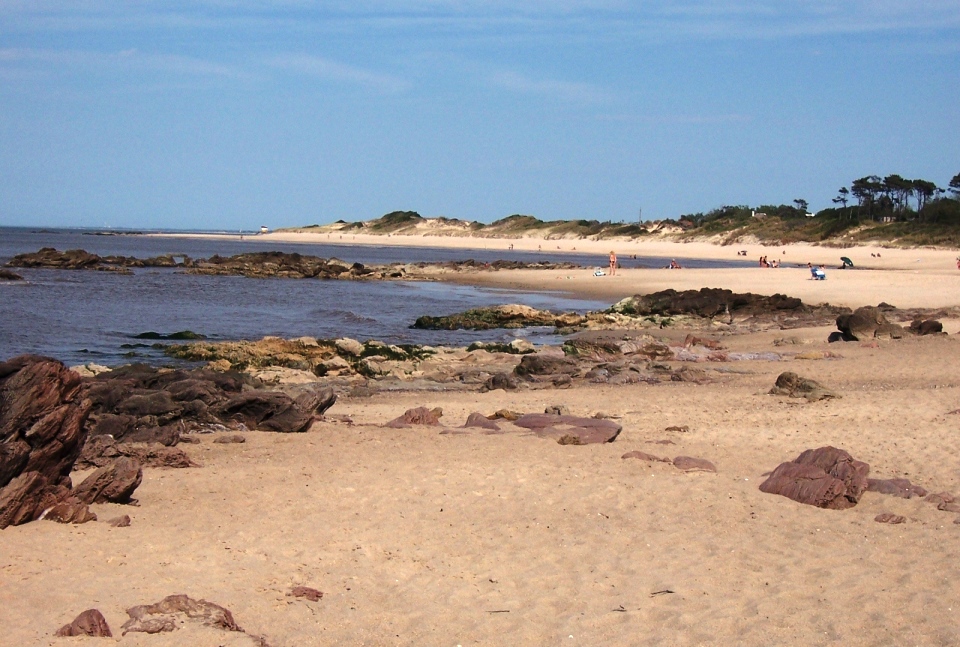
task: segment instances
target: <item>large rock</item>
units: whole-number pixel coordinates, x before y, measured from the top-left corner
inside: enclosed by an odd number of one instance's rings
[[[782,495],[802,503],[829,509],[845,509],[856,505],[868,484],[869,464],[853,459],[846,451],[828,446],[805,451],[793,461],[784,463],[777,467],[759,487],[762,492]]]
[[[581,445],[613,442],[622,430],[622,426],[609,419],[583,418],[569,415],[537,414],[525,414],[512,423],[519,427],[529,429],[539,437],[560,440],[566,438],[565,444]]]
[[[140,605],[127,609],[129,620],[122,625],[125,634],[129,632],[140,632],[152,634],[176,630],[181,623],[187,621],[196,622],[209,627],[230,631],[239,632],[243,631],[235,621],[230,611],[219,605],[203,600],[195,600],[183,594],[168,596],[159,602],[151,605]]]
[[[577,362],[565,357],[558,357],[537,353],[523,356],[520,363],[515,367],[514,372],[517,376],[528,379],[545,376],[551,377],[559,375],[575,375],[580,371]]]
[[[132,458],[124,456],[117,459],[112,463],[97,470],[74,489],[73,495],[80,500],[88,504],[99,503],[127,503],[131,501],[131,496],[142,480],[142,469],[138,461]]]
[[[774,386],[769,393],[776,395],[783,395],[798,398],[803,397],[812,402],[830,398],[839,398],[840,396],[814,380],[802,377],[792,372],[784,372],[779,375]]]
[[[84,426],[90,411],[90,402],[81,399],[81,377],[58,361],[47,358],[25,355],[0,363],[0,476],[0,528],[25,522],[38,518],[42,512],[69,493],[70,482],[69,475],[80,452],[86,436]]]
[[[416,425],[435,426],[440,424],[438,412],[424,407],[417,407],[406,411],[403,415],[386,423],[385,426],[393,428],[403,428]]]
[[[220,418],[241,423],[251,429],[260,429],[279,432],[306,432],[314,420],[314,412],[302,410],[289,395],[281,392],[265,391],[249,391],[235,396],[217,408],[216,412]]]
[[[112,637],[111,631],[106,620],[100,611],[96,609],[88,609],[80,614],[70,623],[60,628],[55,635],[59,637],[91,636],[92,637]]]
[[[843,314],[837,317],[836,324],[844,340],[849,341],[865,341],[875,337],[892,338],[901,338],[903,331],[901,327],[888,321],[880,309],[872,306],[865,306],[859,308],[850,314]]]

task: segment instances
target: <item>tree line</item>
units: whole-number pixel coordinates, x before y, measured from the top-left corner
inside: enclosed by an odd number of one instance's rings
[[[841,206],[842,211],[849,219],[854,216],[876,220],[886,219],[932,221],[947,213],[953,214],[957,212],[955,203],[960,201],[960,172],[950,180],[947,189],[940,188],[933,182],[923,179],[907,179],[895,173],[882,178],[876,175],[865,176],[851,182],[849,187],[845,186],[841,187],[832,202]],[[856,212],[847,205],[856,202]],[[938,204],[945,200],[952,204]],[[945,197],[948,192],[953,197]]]

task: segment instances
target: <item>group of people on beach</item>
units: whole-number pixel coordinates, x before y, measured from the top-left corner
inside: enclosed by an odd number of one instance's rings
[[[772,261],[768,261],[766,255],[759,258],[759,266],[765,268],[778,268],[781,266],[781,262],[779,259],[775,259]]]

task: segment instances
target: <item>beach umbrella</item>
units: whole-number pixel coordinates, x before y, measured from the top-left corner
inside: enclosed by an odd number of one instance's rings
[[[852,261],[852,260],[847,257],[841,257],[840,260],[846,265],[853,267],[854,265]]]

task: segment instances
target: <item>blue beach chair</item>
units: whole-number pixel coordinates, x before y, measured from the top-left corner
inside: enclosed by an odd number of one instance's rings
[[[825,280],[826,278],[825,272],[821,268],[817,267],[811,267],[812,280]]]

